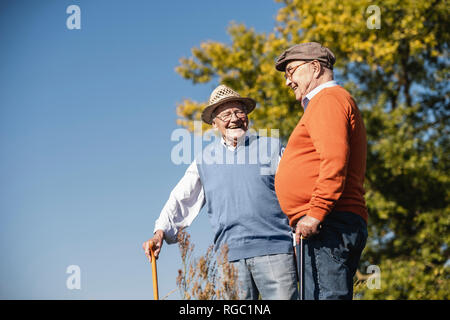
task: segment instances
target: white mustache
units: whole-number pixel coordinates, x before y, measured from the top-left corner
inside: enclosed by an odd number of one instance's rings
[[[238,138],[245,134],[245,130],[241,127],[234,129],[226,129],[226,136],[230,138]]]

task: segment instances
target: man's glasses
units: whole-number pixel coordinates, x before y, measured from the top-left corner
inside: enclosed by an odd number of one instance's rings
[[[290,69],[285,72],[284,76],[286,80],[288,79],[292,81],[292,77],[295,72],[299,67],[309,63],[312,61],[308,61],[310,62],[306,62],[298,65]]]
[[[246,117],[246,112],[245,112],[241,110],[236,110],[238,111],[231,112],[227,112],[223,114],[219,115],[216,116],[216,117],[225,122],[227,122],[231,120],[233,115],[233,113],[236,117],[241,119]]]

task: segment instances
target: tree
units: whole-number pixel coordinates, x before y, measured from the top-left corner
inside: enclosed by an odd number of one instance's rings
[[[258,101],[258,106],[250,117],[254,128],[278,128],[285,143],[304,111],[284,83],[283,75],[274,69],[274,60],[284,49],[296,43],[316,41],[331,48],[336,55],[335,78],[351,92],[363,113],[368,136],[368,152],[366,182],[366,200],[369,210],[369,238],[360,267],[363,272],[368,265],[379,265],[381,272],[381,289],[370,290],[364,286],[358,286],[358,298],[403,299],[450,299],[449,241],[450,233],[449,122],[449,66],[448,51],[450,26],[447,18],[450,10],[446,2],[438,0],[427,2],[408,0],[385,0],[379,7],[380,28],[368,29],[374,13],[368,9],[372,2],[359,0],[324,0],[312,1],[292,0],[276,1],[284,4],[276,16],[276,27],[271,33],[260,33],[242,24],[232,23],[228,28],[232,43],[206,42],[192,49],[192,57],[181,59],[177,72],[194,83],[223,83]],[[178,105],[179,124],[192,129],[192,121],[198,119],[205,104],[187,100]]]

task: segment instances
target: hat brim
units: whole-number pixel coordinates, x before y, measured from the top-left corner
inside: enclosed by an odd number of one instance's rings
[[[285,60],[278,62],[277,62],[275,67],[277,71],[284,72],[285,72],[285,71],[287,64],[291,62],[292,61],[298,60],[296,59],[291,59],[289,60]]]
[[[229,97],[221,100],[213,104],[208,106],[203,110],[202,115],[202,120],[206,123],[211,125],[212,123],[213,118],[212,116],[215,109],[227,102],[236,101],[243,103],[246,107],[246,114],[248,114],[253,111],[256,105],[256,101],[250,98],[240,97]]]

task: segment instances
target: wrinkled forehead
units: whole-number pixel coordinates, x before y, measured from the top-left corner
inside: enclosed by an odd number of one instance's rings
[[[225,111],[236,109],[240,109],[246,112],[246,108],[244,104],[242,102],[236,101],[228,101],[230,102],[225,102],[225,103],[219,106],[214,110],[214,114],[219,114]]]

